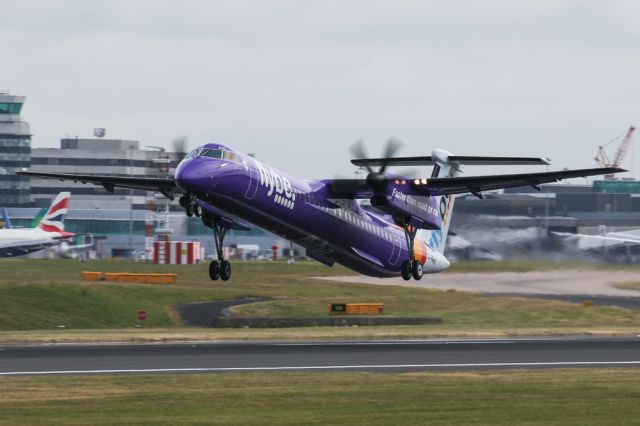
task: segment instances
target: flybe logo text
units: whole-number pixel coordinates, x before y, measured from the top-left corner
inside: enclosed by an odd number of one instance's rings
[[[295,200],[295,191],[294,191],[290,181],[285,177],[281,176],[269,167],[264,165],[257,161],[254,162],[260,176],[260,184],[268,189],[267,195],[272,196],[273,194],[275,200],[288,207],[293,207],[293,203]]]

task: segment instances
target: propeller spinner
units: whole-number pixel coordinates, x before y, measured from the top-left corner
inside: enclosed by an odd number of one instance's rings
[[[378,170],[374,170],[369,164],[365,166],[368,172],[366,179],[366,184],[375,192],[380,192],[384,190],[388,184],[390,180],[384,175],[388,164],[384,159],[393,157],[402,146],[402,142],[394,138],[389,138],[386,143],[385,149],[382,157],[383,159],[381,165]],[[368,158],[363,140],[358,140],[351,148],[352,155],[357,159],[363,159]]]

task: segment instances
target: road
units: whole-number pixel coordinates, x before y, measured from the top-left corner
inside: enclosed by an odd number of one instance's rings
[[[574,338],[463,339],[443,339],[396,341],[262,342],[209,342],[165,344],[53,345],[13,347],[0,347],[0,376],[72,374],[164,373],[250,371],[406,371],[499,368],[609,367],[614,366],[640,367],[640,337],[614,338]]]

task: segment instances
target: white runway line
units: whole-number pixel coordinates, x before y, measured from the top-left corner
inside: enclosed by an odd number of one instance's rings
[[[551,366],[555,367],[588,366],[640,365],[640,361],[586,361],[552,362],[525,362],[503,363],[473,363],[451,364],[423,364],[357,365],[311,366],[252,367],[214,367],[192,368],[163,368],[141,369],[116,369],[94,370],[63,370],[39,371],[0,372],[0,376],[47,375],[84,374],[107,374],[130,373],[170,373],[193,372],[233,372],[256,371],[285,371],[308,370],[336,370],[359,369],[396,369],[419,368],[466,368],[499,367],[538,367]]]

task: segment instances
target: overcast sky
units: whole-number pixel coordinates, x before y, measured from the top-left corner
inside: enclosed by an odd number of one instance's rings
[[[640,119],[640,1],[518,1],[514,0],[462,1],[174,1],[61,1],[1,0],[3,14],[0,30],[0,88],[28,98],[22,116],[31,123],[34,147],[54,147],[64,135],[91,136],[93,127],[106,127],[108,137],[140,140],[142,145],[166,145],[177,135],[188,135],[191,148],[208,141],[219,141],[244,152],[252,152],[277,167],[299,177],[329,177],[350,172],[348,146],[364,137],[371,155],[379,155],[386,137],[395,136],[404,141],[403,155],[427,155],[436,147],[462,155],[518,155],[551,157],[555,168],[593,167],[597,146],[621,133]],[[634,152],[640,169],[640,146]],[[616,144],[608,147],[612,157]]]

